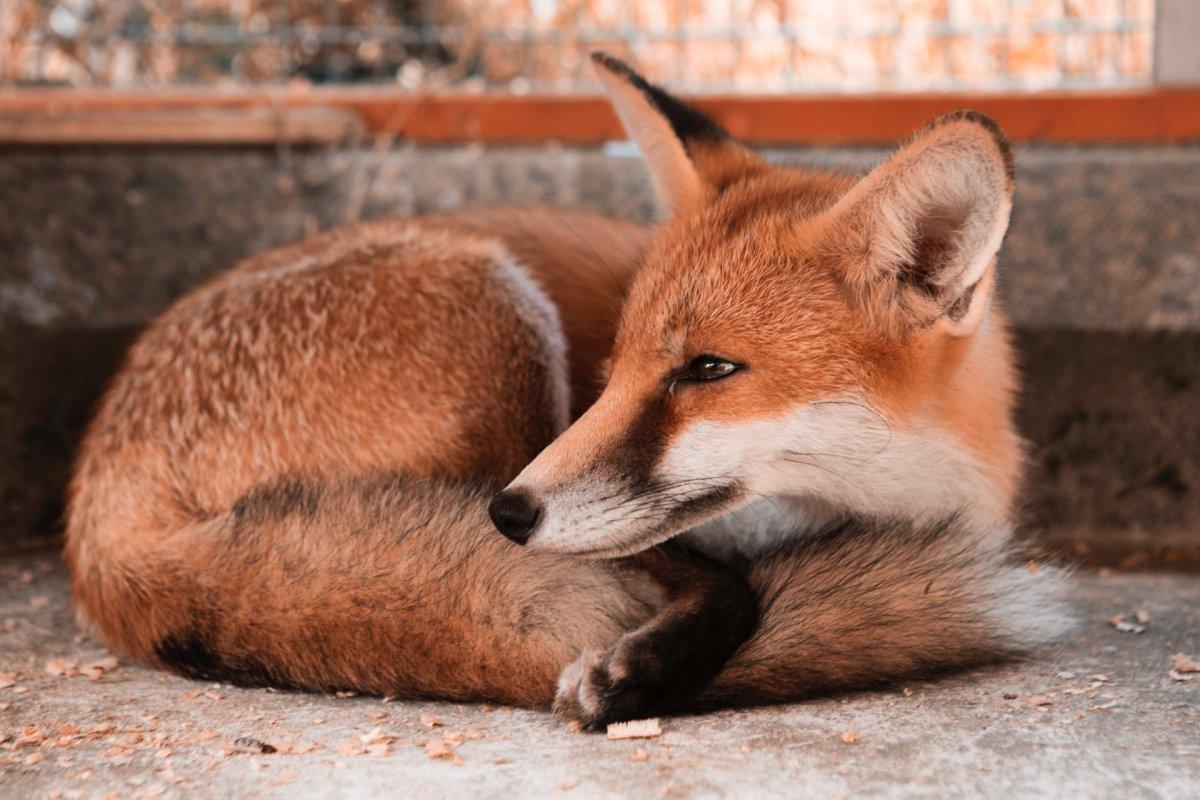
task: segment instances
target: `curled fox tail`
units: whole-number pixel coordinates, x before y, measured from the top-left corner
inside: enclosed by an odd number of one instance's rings
[[[193,678],[323,691],[346,689],[373,694],[487,700],[537,707],[549,706],[559,670],[586,649],[604,646],[652,614],[657,592],[645,577],[620,562],[592,564],[559,556],[523,552],[494,533],[484,513],[486,491],[452,483],[381,474],[326,483],[285,480],[250,491],[229,511],[133,542],[111,530],[78,527],[88,514],[75,514],[67,551],[75,597],[85,617],[111,645],[142,660]]]
[[[825,692],[860,688],[998,660],[1051,641],[1071,626],[1071,617],[1062,598],[1064,583],[1059,569],[1017,563],[1008,530],[978,530],[954,516],[928,527],[910,523],[846,522],[754,562],[747,576],[760,601],[760,626],[696,703],[697,708],[790,701]]]

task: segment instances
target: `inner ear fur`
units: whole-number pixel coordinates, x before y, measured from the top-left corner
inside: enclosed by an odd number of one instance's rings
[[[676,216],[695,210],[711,199],[728,180],[762,164],[756,154],[736,142],[718,123],[659,87],[651,84],[622,61],[606,53],[594,52],[592,59],[609,100],[627,133],[638,147],[649,169],[660,204],[668,214]]]
[[[848,290],[876,324],[890,332],[937,324],[960,336],[972,332],[986,315],[994,279],[994,259],[1007,229],[1013,198],[1013,161],[1007,137],[989,116],[962,110],[937,119],[864,178],[827,212],[822,244],[837,263]]]

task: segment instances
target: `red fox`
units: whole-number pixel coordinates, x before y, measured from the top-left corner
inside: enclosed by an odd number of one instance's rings
[[[1013,186],[1010,147],[993,121],[972,112],[941,117],[864,178],[768,165],[710,120],[605,55],[595,64],[619,115],[645,157],[669,220],[653,229],[575,211],[504,210],[360,223],[252,258],[177,301],[134,344],[82,443],[69,500],[66,557],[80,616],[116,649],[185,675],[257,685],[493,701],[556,709],[591,726],[650,713],[785,700],[986,661],[1055,637],[1065,624],[1052,570],[1031,571],[1011,562],[1009,517],[1021,470],[1021,445],[1011,420],[1015,374],[1004,320],[992,297],[996,255],[1007,224]]]

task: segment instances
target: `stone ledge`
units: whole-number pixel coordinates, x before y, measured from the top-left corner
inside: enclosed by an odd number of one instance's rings
[[[0,149],[0,274],[0,323],[60,327],[111,327],[143,324],[183,291],[248,254],[363,217],[412,214],[474,205],[545,204],[591,207],[618,216],[648,220],[654,210],[644,169],[627,149],[516,148],[281,149],[200,147],[180,148]],[[1016,324],[1029,328],[1078,328],[1109,331],[1200,330],[1200,147],[1019,148],[1017,204],[1001,263],[1000,292]],[[829,168],[864,170],[883,155],[880,150],[815,148],[770,151],[771,158]]]

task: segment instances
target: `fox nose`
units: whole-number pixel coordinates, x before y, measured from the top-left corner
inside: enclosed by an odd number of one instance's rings
[[[541,517],[541,509],[529,496],[518,490],[506,490],[498,494],[489,505],[488,513],[496,528],[505,536],[517,544],[524,545],[532,535]]]

